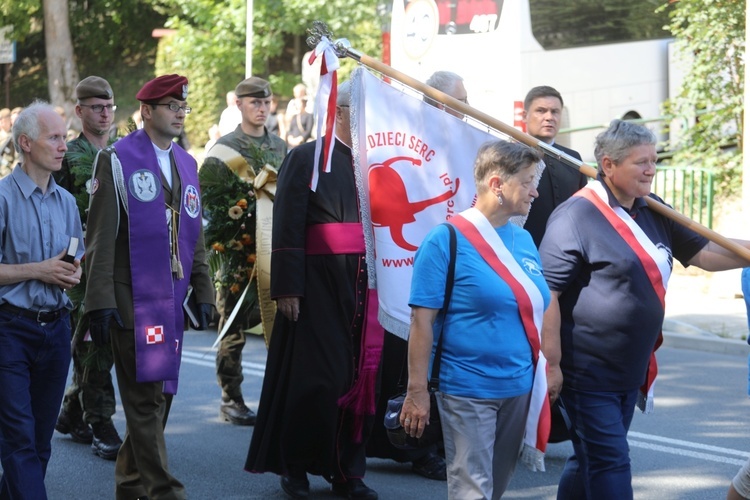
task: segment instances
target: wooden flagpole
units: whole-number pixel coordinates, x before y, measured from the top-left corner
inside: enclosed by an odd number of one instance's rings
[[[542,150],[547,154],[561,161],[591,178],[596,178],[597,170],[577,159],[493,117],[407,75],[378,60],[352,49],[347,39],[334,40],[331,33],[323,22],[315,21],[312,28],[307,31],[310,35],[307,40],[309,47],[315,48],[323,36],[330,39],[339,57],[348,57],[388,77],[398,81],[449,107],[493,128],[517,141]],[[750,250],[689,218],[664,204],[650,197],[644,197],[650,209],[692,230],[742,258],[750,261]]]

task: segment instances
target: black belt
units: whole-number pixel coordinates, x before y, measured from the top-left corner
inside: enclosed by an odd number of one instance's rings
[[[59,319],[68,314],[68,310],[64,308],[52,311],[43,311],[45,310],[36,311],[17,307],[7,303],[0,305],[0,311],[3,311],[19,315],[34,320],[39,323],[50,323]]]

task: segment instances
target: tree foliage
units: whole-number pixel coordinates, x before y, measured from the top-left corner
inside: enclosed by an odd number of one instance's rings
[[[132,77],[145,73],[154,73],[148,69],[153,67],[157,42],[151,35],[153,28],[162,27],[166,17],[159,9],[162,4],[161,0],[68,0],[69,25],[79,73],[81,77],[96,74],[107,79],[113,88],[117,102],[121,109],[127,110],[136,108],[135,94],[142,84],[142,79]],[[0,25],[13,25],[12,38],[17,41],[17,60],[12,69],[11,78],[11,98],[13,105],[24,105],[36,97],[48,98],[48,77],[45,66],[44,27],[42,0],[0,0]],[[72,102],[73,96],[67,95]]]
[[[190,105],[195,109],[187,124],[193,143],[203,144],[207,128],[217,120],[225,101],[223,95],[245,77],[245,32],[247,0],[91,0],[67,0],[69,5],[70,30],[80,77],[96,74],[107,79],[112,85],[119,108],[118,119],[122,120],[138,107],[134,95],[144,82],[157,74],[174,73],[186,74],[190,81]],[[293,85],[300,81],[300,65],[303,55],[308,49],[305,44],[306,30],[315,19],[327,22],[336,36],[348,38],[354,47],[367,54],[380,57],[380,21],[377,16],[377,0],[254,0],[253,73],[270,80],[276,94],[284,98],[290,98]],[[0,26],[13,25],[13,37],[18,43],[18,59],[11,71],[11,105],[24,105],[36,97],[48,97],[43,28],[42,0],[0,0]],[[166,27],[175,31],[158,42],[152,35],[153,29]],[[354,66],[353,61],[343,61],[342,75],[346,75]]]
[[[727,190],[727,195],[739,189],[741,176],[737,175],[742,165],[742,150],[745,36],[745,0],[680,0],[674,4],[670,17],[669,29],[675,37],[675,47],[688,68],[678,95],[667,103],[667,112],[682,117],[687,117],[690,125],[683,133],[675,156],[675,163],[695,165],[714,168],[719,177],[722,189]]]
[[[188,100],[193,111],[187,122],[187,129],[190,134],[191,143],[202,144],[208,139],[205,133],[213,122],[217,121],[218,113],[225,101],[224,96],[227,90],[233,88],[244,76],[245,0],[228,0],[222,3],[211,0],[172,0],[171,15],[165,26],[176,31],[160,41],[156,65],[157,74],[179,73],[187,76],[189,81],[189,93]]]
[[[177,31],[160,42],[157,63],[157,73],[180,72],[190,79],[190,104],[193,109],[188,126],[193,142],[201,143],[206,141],[205,131],[217,120],[225,104],[224,95],[245,77],[245,48],[246,0],[227,0],[221,3],[210,0],[164,0],[172,14],[165,25]],[[348,0],[253,0],[253,74],[269,80],[276,95],[289,99],[293,85],[300,81],[300,65],[302,56],[309,48],[305,45],[306,31],[314,20],[322,20],[328,23],[336,37],[347,37],[354,46],[363,51],[376,50],[380,40],[380,28],[377,16],[377,0],[365,0],[355,3]]]

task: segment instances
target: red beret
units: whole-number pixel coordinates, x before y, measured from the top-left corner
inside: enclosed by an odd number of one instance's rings
[[[139,91],[136,95],[136,99],[142,102],[155,102],[167,96],[173,97],[179,100],[186,100],[188,93],[188,78],[175,74],[161,76],[147,82]]]

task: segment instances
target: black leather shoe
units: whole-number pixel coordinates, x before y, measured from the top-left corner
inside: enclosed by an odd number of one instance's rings
[[[302,478],[294,478],[287,476],[281,476],[280,480],[280,484],[283,491],[292,498],[307,498],[309,495],[309,482],[306,477]]]
[[[361,478],[351,478],[344,482],[332,482],[332,493],[337,496],[350,499],[375,500],[379,499],[376,491],[366,486]]]
[[[237,425],[247,426],[254,425],[256,420],[256,414],[245,405],[244,400],[238,400],[222,401],[219,414],[222,420]]]
[[[95,424],[92,426],[93,434],[93,439],[91,447],[93,453],[102,458],[108,460],[115,460],[121,445],[122,441],[112,422],[100,424]]]
[[[88,444],[92,443],[93,434],[91,429],[83,420],[81,414],[73,415],[63,409],[59,415],[54,429],[63,434],[70,434],[72,440],[77,443]]]
[[[430,453],[412,462],[412,471],[417,474],[429,479],[445,481],[447,480],[446,464],[444,459],[436,453]]]

